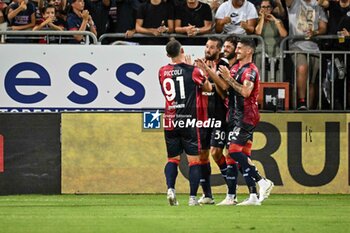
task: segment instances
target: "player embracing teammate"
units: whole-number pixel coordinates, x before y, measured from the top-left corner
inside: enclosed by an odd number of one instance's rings
[[[237,205],[260,205],[263,200],[268,197],[273,187],[273,183],[268,179],[261,177],[255,166],[252,162],[250,158],[253,139],[253,132],[260,119],[257,102],[259,87],[259,73],[257,68],[253,62],[253,56],[255,49],[255,40],[242,38],[238,43],[235,51],[238,62],[231,67],[221,66],[218,67],[218,72],[212,67],[208,66],[205,61],[198,59],[197,63],[202,69],[206,71],[214,82],[217,88],[221,88],[221,90],[228,93],[229,105],[227,132],[227,138],[229,145],[229,155],[228,160],[233,160],[236,164],[227,168],[227,172],[236,182],[238,173],[238,165],[248,186],[250,195],[248,199]],[[235,182],[227,182],[228,186],[228,193],[224,201],[218,204],[225,205],[233,205],[237,204],[235,200],[236,194],[236,187]],[[259,196],[257,192],[256,182],[259,184]]]
[[[189,168],[190,197],[188,205],[192,206],[199,205],[198,201],[196,198],[200,180],[200,162],[199,155],[201,151],[201,139],[204,135],[203,131],[205,128],[196,126],[207,119],[204,111],[205,107],[201,98],[203,91],[210,92],[212,87],[203,73],[199,68],[187,63],[183,48],[177,40],[172,40],[166,44],[167,56],[171,59],[171,63],[160,68],[159,73],[159,82],[166,101],[165,111],[163,117],[164,121],[164,132],[168,157],[168,161],[164,170],[168,189],[167,196],[170,205],[178,205],[175,190],[175,184],[178,172],[178,167],[180,160],[180,155],[185,151],[188,160]],[[195,122],[195,126],[191,123]]]
[[[165,167],[165,173],[168,190],[167,197],[171,205],[178,205],[175,192],[175,184],[181,152],[185,151],[190,167],[189,172],[190,194],[189,205],[208,204],[214,203],[211,193],[210,184],[210,168],[208,157],[208,145],[212,145],[210,150],[223,175],[226,179],[228,190],[226,198],[219,205],[236,205],[236,191],[238,168],[242,172],[250,192],[249,198],[237,205],[259,205],[270,193],[273,187],[273,183],[267,179],[261,177],[250,158],[253,136],[253,131],[260,119],[257,104],[257,98],[259,86],[259,73],[252,60],[255,48],[254,40],[242,39],[236,46],[234,38],[225,39],[224,52],[227,62],[222,62],[216,55],[209,59],[210,53],[209,44],[220,45],[212,50],[216,53],[223,43],[211,37],[206,46],[206,60],[200,58],[196,62],[198,67],[186,63],[185,56],[181,44],[175,40],[170,41],[166,47],[166,52],[173,62],[159,69],[159,80],[166,102],[164,117],[164,126],[165,138],[168,155],[168,162]],[[187,127],[189,121],[205,121],[211,115],[210,111],[217,111],[216,106],[224,108],[221,114],[226,115],[224,104],[227,95],[228,99],[228,115],[219,120],[222,124],[211,125],[209,129],[196,124],[196,127]],[[212,109],[208,107],[208,98],[213,93],[220,102]],[[204,181],[202,184],[204,195],[198,202],[196,196],[200,180]],[[222,152],[226,139],[229,146],[229,155],[225,158]],[[204,71],[213,83],[212,85],[201,71]],[[215,134],[220,135],[221,140],[215,140]],[[259,183],[259,196],[257,192],[256,183]],[[214,117],[221,117],[214,114]]]

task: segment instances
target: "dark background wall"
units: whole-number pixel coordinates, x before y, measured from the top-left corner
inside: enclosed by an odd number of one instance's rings
[[[25,114],[9,114],[0,114],[0,133],[3,137],[3,151],[4,171],[0,173],[0,195],[21,194],[57,194],[61,193],[61,180],[60,127],[60,114],[54,114],[50,113],[46,114],[37,113]]]

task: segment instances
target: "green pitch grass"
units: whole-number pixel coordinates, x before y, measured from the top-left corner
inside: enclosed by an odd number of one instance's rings
[[[168,206],[165,194],[161,195],[60,195],[50,196],[36,195],[0,196],[0,233],[22,233],[41,232],[45,233],[60,232],[98,233],[103,232],[127,233],[140,232],[160,233],[185,232],[193,233],[264,232],[270,233],[293,232],[329,232],[333,233],[350,232],[350,195],[278,195],[274,194],[260,206],[199,206],[191,207],[187,206],[187,195],[177,195],[181,206]],[[224,199],[224,195],[215,195],[217,201]],[[240,201],[247,196],[240,195]]]

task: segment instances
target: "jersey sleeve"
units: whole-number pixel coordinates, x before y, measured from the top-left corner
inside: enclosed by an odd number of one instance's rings
[[[249,68],[243,73],[242,82],[243,84],[244,80],[247,80],[253,82],[254,84],[257,78],[258,78],[258,74],[254,69],[250,68]]]
[[[203,85],[206,79],[204,76],[203,72],[198,67],[194,67],[192,78],[196,85],[201,86]]]

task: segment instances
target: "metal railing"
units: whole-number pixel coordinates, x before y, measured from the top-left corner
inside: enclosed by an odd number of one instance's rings
[[[188,38],[194,39],[199,38],[206,38],[214,36],[224,39],[228,36],[230,35],[228,34],[210,34],[198,35],[194,37],[188,37],[187,35],[181,34],[171,33],[173,34],[166,34],[166,33],[159,36],[147,35],[148,34],[135,33],[132,38]],[[265,45],[263,37],[256,35],[238,35],[234,34],[234,36],[236,36],[239,38],[248,38],[257,39],[261,45],[261,50],[262,56],[261,67],[265,67]],[[101,35],[98,40],[101,44],[105,40],[109,38],[117,38],[126,40],[130,40],[131,38],[125,38],[125,33],[108,33]],[[261,77],[261,81],[265,82],[265,69],[261,69],[260,73]],[[119,45],[123,45],[122,41],[117,41],[119,42],[113,44]]]
[[[36,37],[39,36],[59,36],[57,37],[65,36],[69,36],[71,37],[75,35],[81,35],[85,36],[86,40],[85,41],[85,45],[89,45],[90,43],[90,37],[92,40],[92,44],[98,44],[98,42],[97,38],[92,32],[88,31],[37,31],[29,31],[23,30],[21,31],[0,31],[1,41],[9,39],[22,39],[24,38],[19,38],[19,36],[23,36],[27,39],[31,39],[30,36],[36,36],[34,39],[40,39],[40,37]]]
[[[350,54],[350,47],[348,51],[325,51],[321,50],[317,51],[296,51],[286,49],[287,42],[291,40],[305,40],[305,37],[301,36],[289,36],[284,38],[281,42],[280,47],[280,54],[278,58],[280,61],[279,67],[281,72],[280,78],[278,81],[282,82],[285,81],[284,59],[285,59],[287,55],[294,55],[294,78],[292,96],[294,110],[297,108],[297,92],[298,94],[297,85],[297,66],[296,68],[298,54],[306,54],[307,64],[310,64],[310,55],[315,55],[319,58],[318,81],[318,100],[317,109],[322,111],[322,94],[323,89],[322,84],[324,72],[324,67],[322,62],[325,56],[330,56],[331,60],[331,75],[330,106],[331,110],[334,110],[334,103],[335,99],[334,97],[335,89],[334,91],[335,81],[334,77],[335,75],[335,55],[339,56],[343,56],[344,66],[345,73],[349,64],[347,58]],[[338,40],[338,35],[324,35],[322,36],[316,36],[310,40],[315,42],[321,40]],[[309,101],[310,97],[310,72],[308,72],[306,83],[306,88],[307,108],[309,109],[310,105]],[[344,97],[343,100],[343,110],[346,110],[347,100],[347,77],[348,73],[344,78],[343,83],[344,87],[343,92]]]

